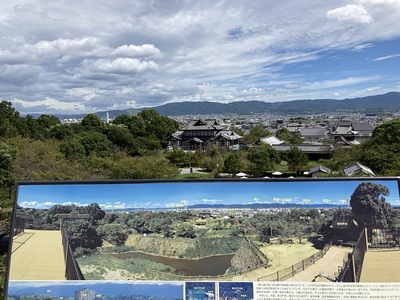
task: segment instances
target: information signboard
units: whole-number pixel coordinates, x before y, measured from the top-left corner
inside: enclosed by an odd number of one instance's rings
[[[328,178],[324,179],[256,179],[161,181],[45,182],[21,182],[17,186],[9,259],[7,299],[224,299],[359,299],[372,299],[377,296],[400,300],[399,249],[400,207],[398,178]],[[376,267],[376,256],[381,259]]]

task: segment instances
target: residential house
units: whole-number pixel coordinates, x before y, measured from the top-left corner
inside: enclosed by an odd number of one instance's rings
[[[227,129],[215,120],[205,120],[199,119],[189,123],[187,126],[172,134],[170,138],[168,147],[169,149],[196,150],[206,150],[214,145],[219,148],[228,148],[239,144],[242,138],[243,137],[232,131]]]

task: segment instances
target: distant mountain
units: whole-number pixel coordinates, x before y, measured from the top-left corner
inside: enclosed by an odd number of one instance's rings
[[[170,116],[193,115],[227,114],[248,115],[256,113],[271,114],[294,115],[304,115],[334,113],[361,113],[365,114],[374,113],[391,113],[400,111],[400,92],[390,92],[385,94],[349,99],[340,100],[332,99],[298,100],[279,102],[247,101],[240,101],[222,104],[224,103],[203,101],[201,102],[184,102],[170,103],[155,107],[147,107],[136,109],[103,111],[93,113],[105,120],[107,112],[111,118],[121,115],[134,115],[146,109],[154,109],[161,115]],[[83,118],[86,114],[56,114],[56,116],[61,119]],[[32,114],[33,118],[41,115]]]
[[[208,204],[204,203],[200,204],[190,205],[185,208],[190,209],[202,209],[206,210],[213,209],[269,209],[286,208],[284,209],[291,208],[297,208],[314,209],[312,208],[327,209],[338,208],[340,205],[341,207],[344,205],[328,204],[324,203],[316,204],[305,204],[287,203],[281,204],[283,203],[259,203],[237,204]],[[126,208],[122,209],[112,209],[112,211],[134,211],[143,210],[143,208]],[[163,210],[167,208],[155,208],[149,207],[145,209],[152,210]],[[176,208],[171,208],[172,211]]]
[[[248,115],[256,113],[284,114],[295,115],[299,115],[333,113],[380,113],[400,111],[400,93],[396,92],[392,92],[382,95],[378,95],[359,98],[341,100],[329,99],[307,100],[297,100],[281,102],[241,101],[224,104],[213,102],[192,102],[170,103],[153,108],[160,114],[169,116],[188,115],[228,114]]]
[[[326,209],[339,207],[339,205],[329,204],[324,203],[322,204],[303,204],[287,203],[283,204],[279,203],[251,203],[249,204],[232,204],[228,205],[220,204],[200,204],[188,206],[189,209],[263,209],[286,208],[304,208],[308,209],[317,208],[324,208]]]

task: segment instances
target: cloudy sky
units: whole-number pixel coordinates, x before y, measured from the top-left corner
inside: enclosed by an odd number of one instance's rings
[[[304,99],[330,98],[341,99],[400,91],[400,25],[400,0],[310,0],[304,1],[276,0],[201,0],[89,0],[75,1],[15,0],[1,2],[0,11],[0,100],[10,101],[20,113],[86,113],[103,110],[149,107],[171,102],[208,100],[222,102],[257,100],[271,102]]]

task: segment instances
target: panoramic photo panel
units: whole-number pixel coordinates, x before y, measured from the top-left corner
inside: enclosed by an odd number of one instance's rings
[[[183,300],[183,283],[179,282],[142,282],[88,281],[13,281],[8,290],[8,299],[99,299],[130,299],[177,300]]]
[[[367,264],[374,252],[367,249],[387,249],[399,247],[400,207],[398,179],[394,178],[359,178],[332,180],[248,180],[171,181],[80,183],[18,184],[9,273],[10,287],[21,281],[51,280],[184,281],[216,281],[235,282],[268,281],[342,281],[359,282],[394,281],[392,275],[380,276],[368,270],[374,266]]]

